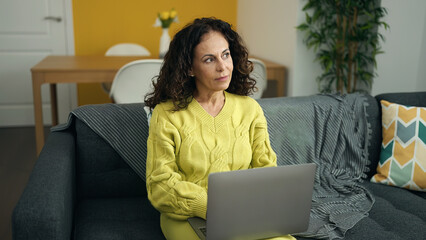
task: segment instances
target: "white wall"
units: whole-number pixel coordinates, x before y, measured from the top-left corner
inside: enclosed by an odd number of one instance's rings
[[[382,48],[385,53],[377,56],[376,60],[378,65],[377,72],[378,76],[373,83],[372,95],[390,92],[419,91],[426,91],[426,25],[426,1],[422,0],[412,0],[408,1],[392,0],[382,0],[382,6],[387,9],[388,14],[383,20],[390,25],[390,29],[386,31],[380,27],[379,31],[385,36],[385,41],[382,45]]]
[[[420,53],[419,65],[419,69],[417,79],[417,90],[420,91],[426,91],[426,16],[424,16],[423,32],[422,45]],[[424,12],[423,13],[426,11],[426,9],[422,11]]]
[[[301,11],[307,0],[238,0],[237,29],[246,42],[252,54],[285,65],[288,69],[287,87],[286,91],[288,96],[304,96],[318,93],[316,78],[322,71],[318,63],[314,61],[315,55],[312,50],[308,50],[303,42],[304,33],[297,31],[294,27],[305,21],[305,13]],[[403,1],[397,0],[382,0],[382,6],[388,10],[388,14],[384,19],[390,26],[390,30],[378,29],[387,39],[381,45],[385,53],[377,56],[376,60],[378,65],[376,72],[378,76],[374,81],[371,95],[389,92],[412,91],[426,91],[426,0],[418,0]]]
[[[294,60],[296,40],[296,20],[298,0],[288,0],[284,1],[280,0],[238,0],[237,25],[237,30],[245,41],[251,55],[253,55],[287,66],[287,85],[290,85],[293,80]],[[285,92],[289,93],[288,88]]]
[[[317,81],[316,80],[317,76],[321,75],[322,70],[318,62],[314,62],[315,54],[312,49],[308,49],[303,41],[305,33],[297,30],[295,50],[296,52],[294,60],[294,81],[291,87],[289,96],[302,96],[311,95],[319,93]],[[305,20],[305,14],[302,10],[307,1],[299,1],[297,12],[298,10],[297,19],[297,25],[302,24]]]

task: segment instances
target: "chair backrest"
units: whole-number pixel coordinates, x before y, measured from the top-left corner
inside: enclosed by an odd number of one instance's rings
[[[107,56],[150,56],[151,54],[146,48],[138,44],[132,43],[119,43],[109,48],[105,54]]]
[[[145,59],[143,60],[137,60],[129,63],[123,66],[117,73],[114,78],[110,92],[110,96],[114,101],[116,103],[139,103],[144,101],[145,95],[153,90],[152,82],[153,78],[159,75],[163,60],[157,59]]]
[[[256,99],[260,99],[262,96],[267,87],[267,72],[265,64],[260,60],[259,59],[249,58],[249,59],[253,64],[253,71],[251,72],[250,77],[255,79],[257,83],[256,84],[257,89],[258,87],[258,91],[253,93],[252,98]]]

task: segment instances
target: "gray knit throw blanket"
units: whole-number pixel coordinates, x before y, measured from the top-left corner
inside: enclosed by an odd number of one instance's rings
[[[317,166],[309,228],[306,232],[294,235],[299,236],[326,239],[335,239],[344,238],[346,231],[354,226],[358,221],[367,216],[374,202],[374,198],[360,183],[367,170],[368,161],[368,144],[371,131],[367,121],[366,110],[367,104],[362,94],[350,94],[345,96],[335,95],[319,95],[307,97],[298,97],[288,98],[284,101],[277,99],[266,99],[260,102],[267,119],[272,148],[276,151],[279,165],[285,165],[314,162]]]
[[[374,202],[373,196],[359,184],[367,168],[368,160],[367,151],[369,135],[369,128],[366,118],[366,104],[361,94],[351,94],[346,96],[328,95],[319,95],[307,97],[276,98],[258,100],[267,119],[271,143],[278,157],[278,165],[286,165],[313,162],[317,164],[317,168],[309,227],[307,231],[296,235],[298,236],[327,239],[336,239],[343,238],[346,231],[354,226],[358,221],[367,216]],[[68,128],[74,119],[78,118],[89,126],[93,131],[106,140],[141,178],[145,180],[146,141],[148,136],[148,128],[147,117],[142,104],[103,104],[101,105],[88,105],[75,109],[70,115],[68,124],[56,127],[52,131],[58,131]]]

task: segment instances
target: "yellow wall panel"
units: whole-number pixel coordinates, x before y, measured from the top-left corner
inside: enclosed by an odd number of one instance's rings
[[[213,1],[199,0],[158,0],[154,1],[142,0],[73,0],[73,7],[74,20],[75,52],[76,55],[103,55],[109,47],[117,43],[126,42],[132,42],[140,44],[146,47],[151,53],[153,58],[158,57],[159,49],[159,40],[162,33],[161,27],[153,27],[158,12],[168,10],[174,7],[178,14],[179,23],[173,23],[170,28],[169,33],[172,37],[180,29],[195,18],[200,17],[208,17],[213,16],[224,20],[236,26],[237,12],[237,0],[217,0]],[[108,94],[104,92],[99,84],[78,84],[78,101],[79,105],[104,103],[109,102]]]

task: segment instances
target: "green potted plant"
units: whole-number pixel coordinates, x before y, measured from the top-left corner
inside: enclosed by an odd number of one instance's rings
[[[380,6],[380,0],[308,0],[303,9],[306,15],[306,19],[304,23],[300,24],[297,29],[306,33],[304,41],[308,48],[313,48],[316,55],[315,61],[318,60],[324,72],[317,79],[320,92],[332,92],[349,93],[357,91],[370,91],[373,79],[375,75],[374,70],[377,66],[375,58],[377,54],[383,53],[380,46],[380,40],[384,41],[384,36],[377,31],[379,26],[383,26],[387,30],[389,25],[381,20],[387,13],[386,9]],[[359,85],[360,81],[365,83],[368,89],[362,89]]]

